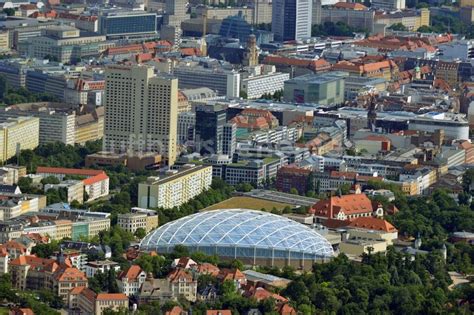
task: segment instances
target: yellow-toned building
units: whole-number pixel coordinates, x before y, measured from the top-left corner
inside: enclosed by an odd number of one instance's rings
[[[103,138],[104,132],[104,110],[102,106],[93,112],[87,114],[76,116],[75,129],[75,143],[84,144],[88,141],[94,141]]]
[[[109,218],[103,219],[95,218],[88,221],[89,228],[88,226],[89,232],[89,238],[91,238],[99,235],[99,232],[105,230],[109,230],[110,228],[110,220]]]
[[[71,238],[72,236],[72,221],[68,220],[56,220],[54,222],[56,226],[56,240],[61,240],[65,238]]]
[[[416,31],[419,27],[424,26],[430,26],[430,12],[428,8],[423,8],[416,11],[411,10],[384,14],[375,14],[375,23],[380,24],[384,24],[389,27],[395,24],[401,23],[410,31]]]
[[[17,148],[23,150],[29,149],[34,150],[39,144],[39,118],[31,117],[19,117],[17,118],[9,118],[4,122],[0,124],[0,161],[3,162],[15,156],[17,151]]]
[[[118,221],[118,225],[123,229],[132,233],[135,233],[138,228],[143,228],[147,233],[154,229],[158,226],[158,215],[149,213],[127,213],[125,214],[119,214],[117,219]]]
[[[139,184],[138,199],[138,206],[142,208],[170,208],[177,207],[210,188],[212,180],[212,166],[203,166],[185,165],[179,170],[175,170],[167,172],[161,177],[156,176],[148,178],[146,182]]]
[[[474,0],[462,0],[460,1],[460,5],[461,9],[463,7],[474,7]]]
[[[9,42],[9,32],[7,31],[4,31],[0,32],[0,52],[6,52],[10,51]]]

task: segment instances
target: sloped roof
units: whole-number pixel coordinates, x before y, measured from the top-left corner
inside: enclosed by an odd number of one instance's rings
[[[321,200],[314,205],[309,211],[317,216],[321,216],[329,218],[335,218],[339,212],[342,211],[347,215],[361,214],[365,213],[369,213],[373,212],[373,208],[371,200],[364,194],[349,194],[351,195],[335,196],[331,197],[327,199]]]
[[[140,266],[136,265],[133,265],[128,268],[128,269],[121,272],[120,273],[117,278],[117,279],[121,280],[125,278],[126,278],[130,281],[131,280],[136,280],[142,271],[143,271]]]
[[[382,231],[390,233],[395,232],[397,232],[397,229],[391,224],[387,221],[382,219],[371,217],[361,217],[354,219],[349,225],[349,227],[362,229]]]

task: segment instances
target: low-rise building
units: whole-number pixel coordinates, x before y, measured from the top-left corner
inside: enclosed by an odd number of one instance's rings
[[[137,265],[133,265],[120,273],[117,277],[117,284],[120,292],[124,294],[129,297],[135,295],[137,295],[140,289],[146,278],[146,273]]]
[[[191,302],[195,302],[197,298],[197,279],[194,279],[193,275],[189,272],[183,269],[178,268],[173,271],[169,274],[167,278],[170,284],[171,291],[175,297],[183,297],[187,300]]]
[[[125,309],[128,310],[129,304],[129,299],[124,293],[97,293],[86,287],[76,287],[70,291],[68,298],[68,307],[71,312],[78,312],[82,314],[99,315],[103,314],[105,310],[110,310],[117,311],[121,309]]]
[[[44,191],[46,192],[51,189],[55,189],[56,190],[61,189],[65,189],[67,193],[67,202],[70,203],[75,200],[76,201],[80,203],[83,203],[84,199],[84,185],[83,181],[77,180],[66,180],[58,184],[48,184],[44,185]]]
[[[117,223],[120,227],[126,231],[130,232],[133,234],[140,228],[144,230],[148,233],[149,232],[158,226],[158,214],[154,213],[127,213],[125,214],[119,214],[117,218],[118,222]]]
[[[82,181],[84,185],[84,190],[87,195],[87,197],[85,201],[89,201],[97,199],[101,197],[106,197],[109,193],[109,178],[104,171],[100,170],[78,169],[59,168],[51,167],[37,167],[37,174],[44,176],[44,177],[53,176],[61,180],[68,176],[72,176],[85,177]]]
[[[208,166],[198,166],[187,164],[180,169],[168,171],[163,177],[157,176],[153,177],[149,177],[147,181],[139,184],[138,195],[138,206],[144,208],[170,208],[177,207],[210,188],[212,180],[212,167]]]
[[[372,202],[365,194],[351,194],[349,195],[333,196],[327,199],[321,200],[312,206],[310,210],[310,213],[314,214],[316,221],[325,224],[329,221],[337,220],[340,221],[352,221],[361,217],[383,217],[384,213],[384,210],[381,204]]]
[[[113,261],[108,260],[104,260],[102,261],[91,261],[86,263],[84,269],[85,267],[85,273],[88,278],[94,277],[95,274],[99,272],[106,274],[111,270],[117,271],[121,270],[119,264]]]

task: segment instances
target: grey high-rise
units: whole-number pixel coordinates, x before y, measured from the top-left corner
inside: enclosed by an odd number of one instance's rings
[[[274,0],[272,6],[272,30],[275,40],[280,41],[299,40],[306,38],[311,37],[312,13],[312,0]]]

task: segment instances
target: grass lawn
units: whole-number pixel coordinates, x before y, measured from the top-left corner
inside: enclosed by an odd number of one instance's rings
[[[9,313],[9,309],[4,307],[0,307],[0,315],[8,315]]]
[[[274,207],[279,210],[282,210],[286,206],[292,206],[284,203],[270,201],[249,197],[240,196],[238,197],[233,197],[204,209],[202,210],[228,209],[237,208],[242,208],[249,209],[260,210],[264,208],[270,212]]]

